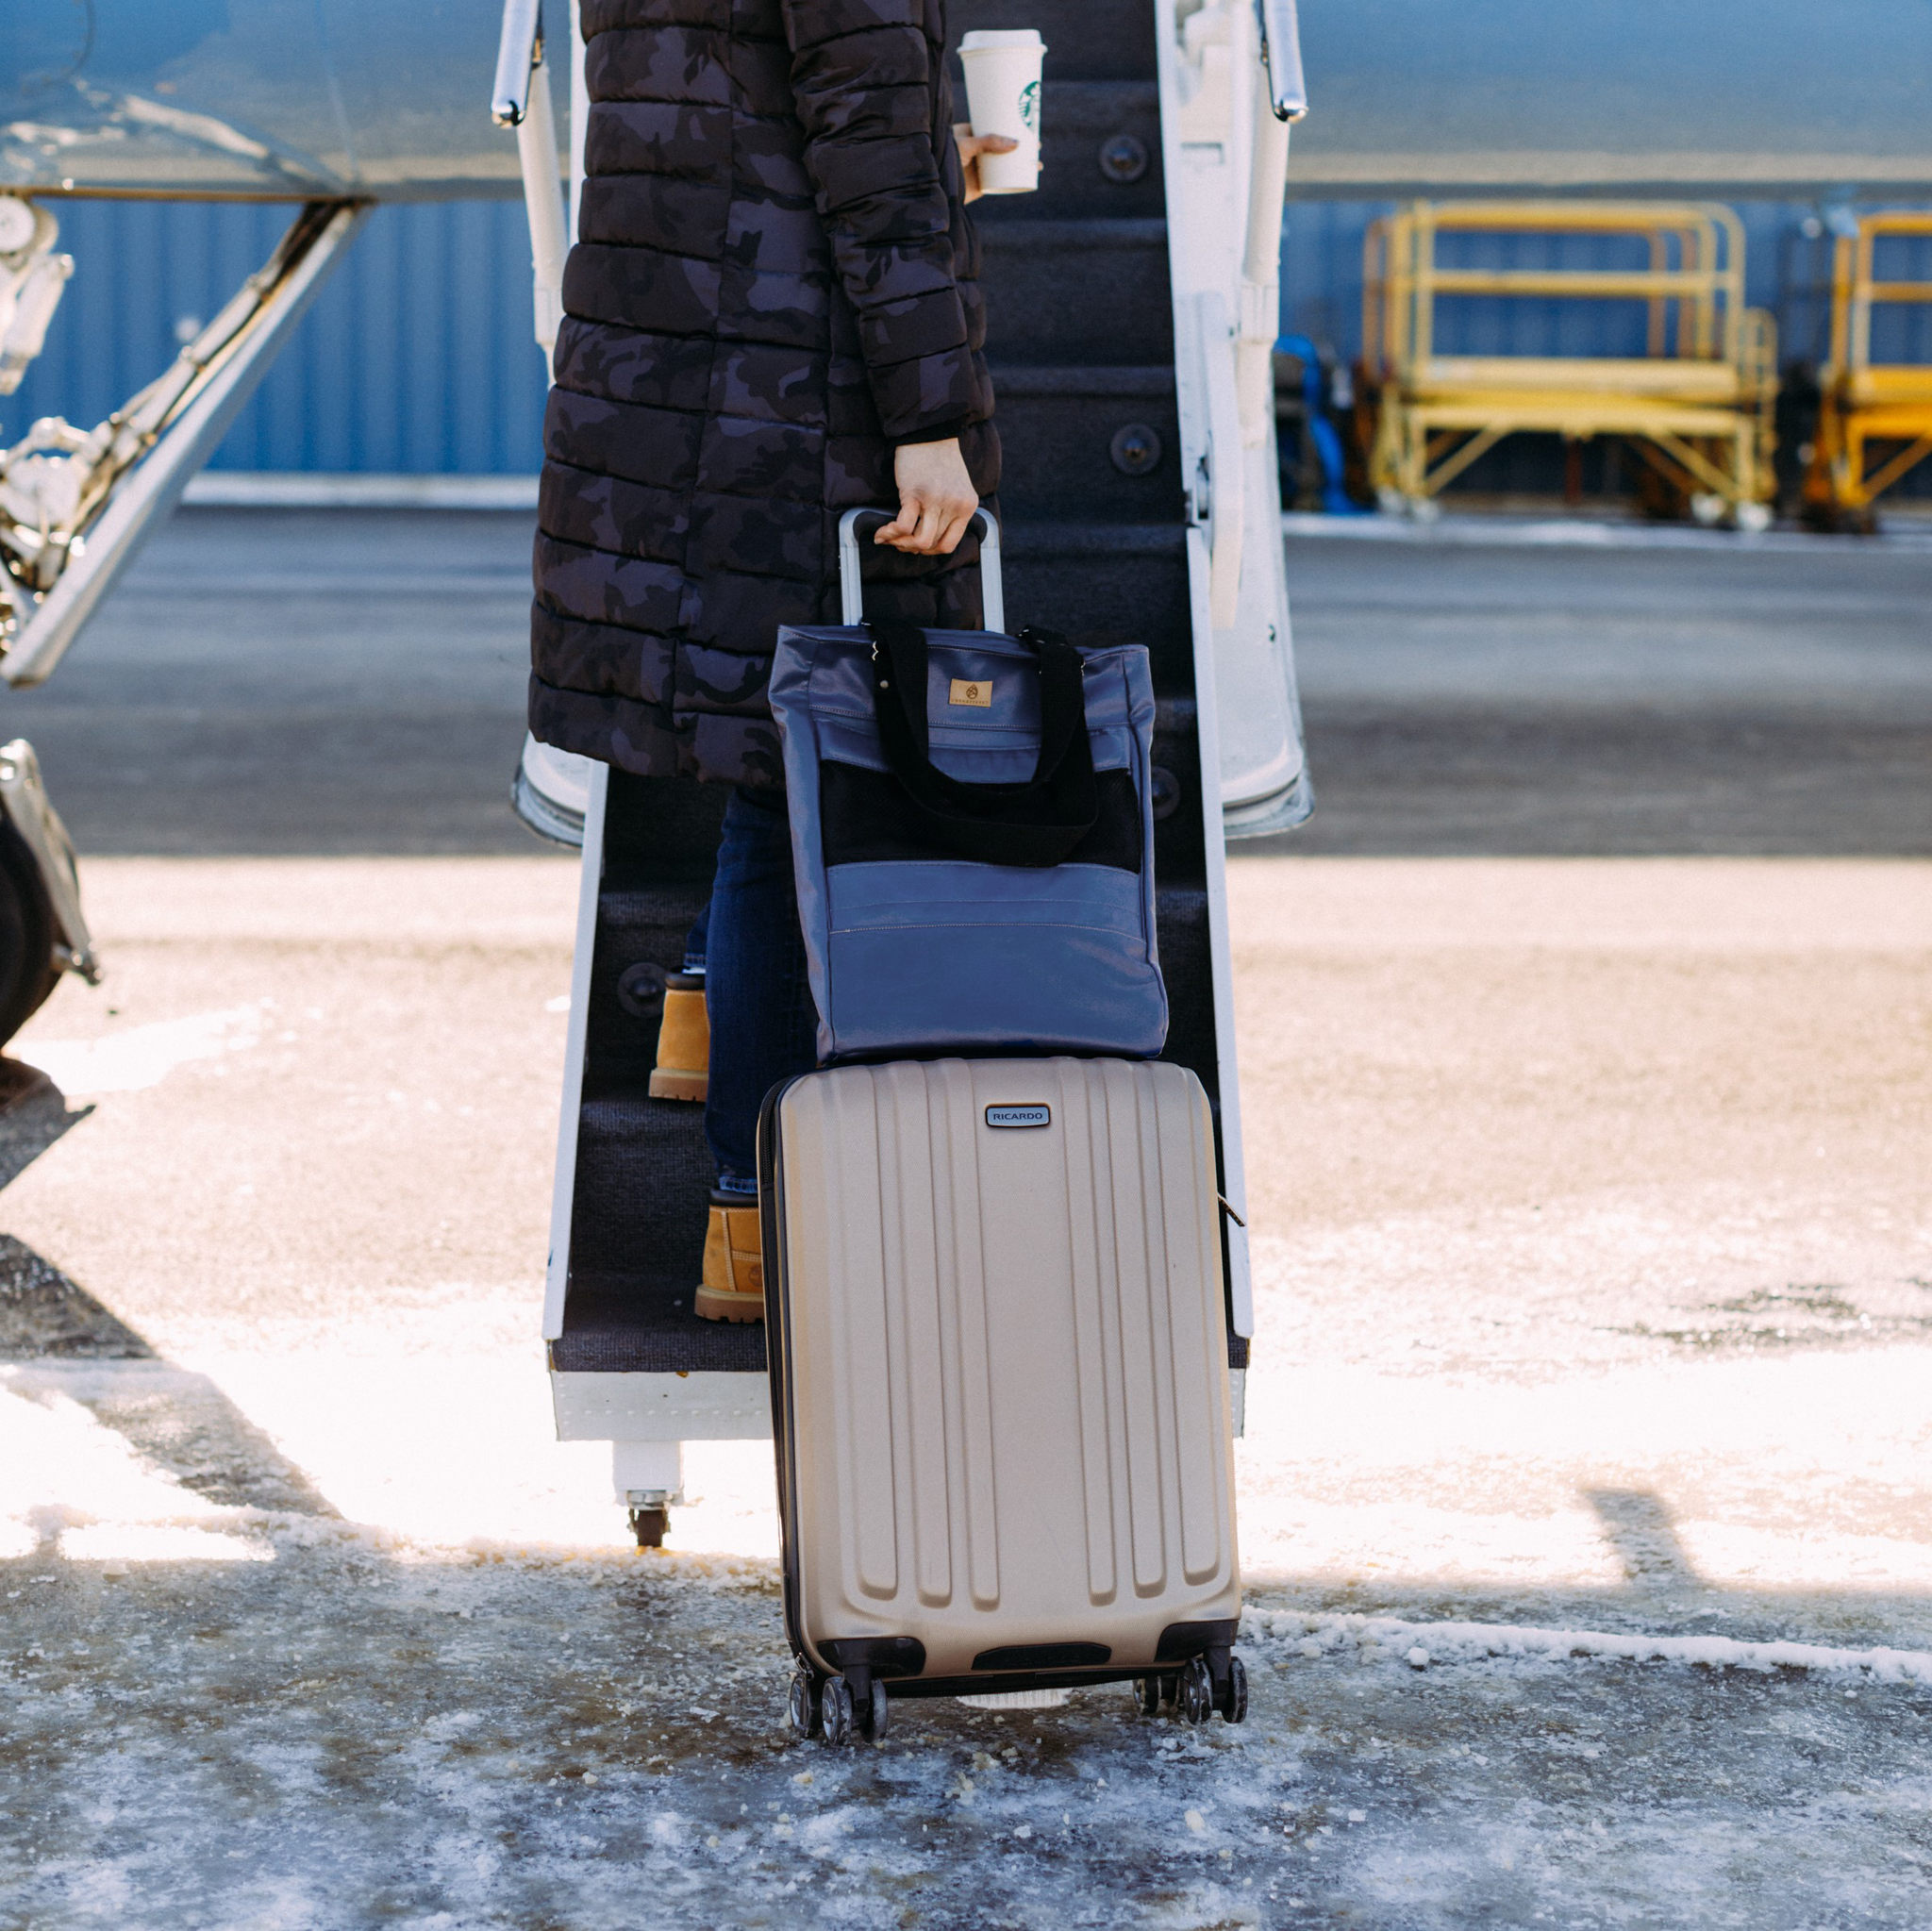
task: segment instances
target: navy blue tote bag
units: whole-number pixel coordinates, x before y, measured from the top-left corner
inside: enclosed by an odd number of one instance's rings
[[[1078,649],[1052,632],[1005,634],[996,525],[979,513],[987,631],[948,631],[862,618],[858,534],[891,519],[889,512],[854,510],[841,520],[841,626],[786,626],[779,631],[769,693],[782,738],[794,867],[823,1065],[855,1058],[1024,1051],[1153,1057],[1166,1040],[1167,1006],[1156,942],[1151,766],[1155,701],[1144,646]]]

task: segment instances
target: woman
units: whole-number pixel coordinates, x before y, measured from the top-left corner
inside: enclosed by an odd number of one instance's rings
[[[976,192],[976,156],[1013,145],[952,129],[942,0],[583,0],[590,107],[578,240],[566,269],[536,539],[530,723],[538,739],[638,774],[731,784],[705,945],[712,1043],[705,1126],[718,1175],[697,1311],[712,1319],[761,1319],[756,1202],[755,1114],[772,1084],[814,1063],[814,1025],[793,891],[778,741],[764,693],[779,625],[838,620],[837,525],[845,508],[895,501],[868,608],[928,624],[976,628],[981,603],[968,521],[999,479],[974,236],[963,207]]]

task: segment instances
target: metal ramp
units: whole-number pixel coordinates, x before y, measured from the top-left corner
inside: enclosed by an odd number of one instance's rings
[[[1230,630],[1217,633],[1211,614],[1211,438],[1199,405],[1187,425],[1175,347],[1196,312],[1169,250],[1169,161],[1179,133],[1162,115],[1162,30],[1176,59],[1183,45],[1174,0],[1121,9],[1071,0],[961,0],[952,27],[1037,25],[1048,42],[1042,191],[976,203],[1005,466],[999,496],[1009,621],[1129,638],[1150,646],[1158,703],[1155,746],[1159,947],[1173,1014],[1166,1056],[1196,1071],[1215,1106],[1224,1192],[1243,1206],[1222,873],[1224,801],[1267,830],[1307,810],[1279,575],[1278,502],[1257,488],[1251,514],[1274,540],[1251,545],[1257,562]],[[680,967],[685,934],[708,894],[724,798],[719,790],[597,771],[586,799],[584,870],[545,1323],[558,1436],[613,1441],[616,1489],[652,1540],[681,1487],[680,1442],[769,1434],[763,1328],[700,1322],[691,1309],[701,1263],[710,1171],[699,1107],[648,1097],[664,974]],[[1244,628],[1261,643],[1236,663],[1274,726],[1228,762],[1218,741],[1213,666]],[[1229,1358],[1239,1395],[1251,1328],[1244,1235],[1228,1228]],[[1224,469],[1273,479],[1272,415],[1263,446],[1236,448],[1223,430]],[[1246,8],[1222,7],[1233,33],[1256,31]],[[1216,346],[1233,370],[1232,337]]]

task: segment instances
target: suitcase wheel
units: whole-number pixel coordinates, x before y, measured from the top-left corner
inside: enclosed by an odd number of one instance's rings
[[[885,1738],[889,1724],[889,1700],[884,1682],[874,1677],[865,1692],[857,1699],[857,1714],[859,1730],[869,1740],[876,1743]]]
[[[800,1666],[791,1678],[788,1692],[788,1719],[792,1731],[803,1740],[808,1740],[818,1733],[822,1723],[821,1685],[808,1670]]]
[[[1154,1674],[1135,1679],[1134,1688],[1141,1713],[1150,1718],[1158,1716],[1164,1702],[1169,1700],[1163,1679]]]
[[[1215,1704],[1213,1677],[1206,1659],[1198,1656],[1188,1660],[1179,1676],[1177,1703],[1180,1714],[1191,1726],[1206,1722]]]
[[[1225,1676],[1216,1704],[1225,1721],[1232,1724],[1243,1722],[1247,1713],[1248,1700],[1247,1676],[1244,1666],[1239,1657],[1229,1656]]]
[[[851,1688],[843,1677],[835,1675],[825,1680],[822,1693],[822,1736],[826,1744],[843,1747],[851,1741],[854,1730],[855,1706]]]

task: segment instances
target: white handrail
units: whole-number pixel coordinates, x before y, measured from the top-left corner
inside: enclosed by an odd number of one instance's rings
[[[531,72],[531,92],[526,111],[516,126],[519,155],[532,249],[534,337],[547,355],[554,350],[562,317],[562,282],[569,243],[566,203],[558,158],[558,147],[547,61],[540,61]]]
[[[1273,117],[1283,124],[1300,120],[1308,108],[1300,50],[1296,0],[1256,0],[1263,58],[1268,71],[1270,102]]]
[[[491,108],[497,125],[515,127],[532,250],[534,338],[547,356],[553,353],[562,319],[562,281],[569,242],[569,214],[559,173],[556,121],[541,25],[541,0],[506,0]]]
[[[506,0],[491,102],[492,116],[499,126],[519,126],[527,111],[531,74],[541,60],[541,0]]]

